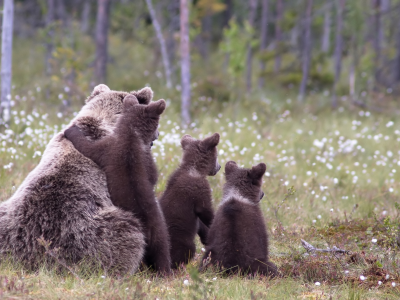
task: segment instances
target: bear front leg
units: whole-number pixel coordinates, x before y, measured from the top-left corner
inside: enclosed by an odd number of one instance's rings
[[[180,243],[175,247],[173,252],[171,252],[171,260],[172,268],[175,269],[179,268],[182,264],[188,264],[191,259],[195,256],[196,251],[196,247],[194,243],[193,242],[189,242],[187,243]]]
[[[64,131],[64,136],[74,145],[75,149],[79,151],[83,155],[92,160],[96,163],[100,165],[99,162],[104,150],[104,141],[107,140],[107,136],[104,140],[97,142],[93,142],[88,140],[84,134],[79,128],[78,126],[74,125]]]
[[[205,245],[207,244],[207,238],[209,229],[198,217],[198,228],[197,233],[199,236],[202,244]]]

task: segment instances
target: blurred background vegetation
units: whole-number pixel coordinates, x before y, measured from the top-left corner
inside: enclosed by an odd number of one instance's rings
[[[216,114],[229,103],[244,102],[255,103],[273,93],[282,94],[282,103],[276,103],[281,110],[287,97],[302,108],[317,108],[342,105],[350,107],[358,106],[372,110],[393,112],[400,89],[400,0],[251,0],[247,1],[229,0],[195,0],[188,3],[189,11],[191,113],[196,118],[194,112],[212,102]],[[173,109],[180,110],[180,93],[182,89],[180,43],[180,0],[167,1],[89,0],[15,0],[12,82],[13,88],[12,97],[37,90],[37,105],[52,106],[63,112],[81,105],[93,86],[99,83],[105,83],[115,90],[133,90],[150,84],[156,92],[156,96],[170,99]],[[165,45],[170,74],[167,79],[159,39],[154,29],[154,22],[158,22]],[[97,68],[99,61],[107,66],[103,71]],[[154,15],[149,14],[149,1],[154,11]],[[98,15],[103,6],[105,16]],[[173,84],[167,89],[168,80]]]

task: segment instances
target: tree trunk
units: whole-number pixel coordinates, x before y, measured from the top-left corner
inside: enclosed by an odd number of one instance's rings
[[[343,40],[342,36],[343,18],[343,14],[346,0],[336,0],[337,11],[336,30],[335,44],[334,59],[334,71],[335,75],[333,87],[332,100],[331,104],[333,108],[336,108],[338,104],[336,92],[338,82],[340,78],[342,58],[342,48]]]
[[[69,25],[68,19],[68,15],[66,10],[64,0],[56,0],[55,5],[56,13],[57,15],[57,19],[61,20],[62,24],[64,28]]]
[[[359,56],[360,56],[358,52],[359,48],[357,42],[357,37],[354,35],[358,34],[357,32],[353,34],[351,40],[351,48],[352,56],[350,64],[349,77],[349,90],[350,96],[354,101],[355,97],[355,93],[356,91],[355,87],[356,79],[356,71],[358,64],[359,60]]]
[[[376,80],[378,77],[378,73],[380,64],[381,52],[381,4],[381,0],[372,0],[373,11],[374,17],[374,28],[373,41],[374,53],[375,51],[374,64],[375,69],[374,76]]]
[[[1,97],[0,116],[4,124],[8,124],[10,120],[11,98],[11,90],[12,68],[12,50],[13,28],[14,8],[14,4],[13,0],[4,0],[3,12],[2,29],[2,35],[1,58]]]
[[[321,51],[325,53],[327,53],[329,50],[330,46],[330,42],[331,22],[331,11],[330,7],[328,7],[325,12],[324,17],[324,22],[322,39],[321,44]]]
[[[397,42],[396,40],[397,46],[397,50],[395,62],[394,81],[395,82],[397,83],[400,82],[400,18],[398,19],[397,34]],[[400,12],[400,7],[397,10],[399,14]]]
[[[268,12],[269,0],[262,0],[261,25],[260,47],[260,51],[261,53],[266,50],[267,45],[268,25]],[[265,70],[265,63],[263,59],[261,59],[260,62],[260,75],[258,85],[260,89],[264,87],[264,78],[263,73]]]
[[[87,0],[84,3],[81,19],[81,31],[84,33],[88,33],[89,28],[89,24],[91,8],[91,1]]]
[[[246,84],[247,92],[250,92],[252,88],[252,62],[253,54],[251,42],[253,38],[251,35],[251,39],[247,47],[246,68],[247,66],[246,75]],[[258,1],[259,0],[249,0],[249,24],[252,29],[254,28],[255,15],[257,7]]]
[[[158,22],[155,11],[152,4],[151,0],[146,0],[147,5],[149,10],[152,21],[157,37],[158,40],[160,44],[161,52],[162,59],[165,71],[166,85],[168,89],[172,87],[171,76],[171,71],[169,59],[165,42],[162,32],[161,28]]]
[[[310,59],[312,47],[311,46],[311,30],[312,16],[312,12],[313,0],[307,0],[307,6],[305,20],[304,25],[305,23],[305,30],[304,45],[302,65],[302,79],[300,87],[299,94],[298,98],[300,102],[303,102],[305,97],[307,81],[308,81],[310,64]]]
[[[211,36],[212,28],[212,17],[209,13],[203,17],[201,23],[201,34],[199,35],[200,39],[199,50],[201,56],[204,61],[208,60],[209,56],[209,52]]]
[[[231,19],[233,15],[234,11],[234,0],[225,0],[223,1],[226,6],[226,8],[222,13],[222,25],[221,27],[222,29],[228,26],[229,22]]]
[[[190,115],[190,99],[191,95],[190,78],[190,68],[189,27],[189,5],[188,0],[180,0],[180,41],[181,63],[181,113],[182,125],[186,127],[191,123]]]
[[[170,63],[171,61],[171,66],[172,70],[174,70],[174,66],[173,64],[175,60],[176,45],[175,38],[175,34],[179,29],[180,24],[179,10],[180,0],[169,0],[167,6],[168,15],[169,19],[169,23],[167,33],[167,40],[166,42],[168,51],[169,59]]]
[[[51,62],[52,53],[54,48],[53,42],[54,34],[54,29],[52,28],[54,25],[55,2],[54,0],[53,0],[47,0],[47,4],[46,25],[48,31],[47,32],[46,50],[45,59],[45,71],[47,76],[51,75],[52,71]]]
[[[277,0],[276,5],[276,14],[275,35],[275,41],[276,45],[275,48],[276,52],[275,61],[275,66],[274,71],[275,73],[279,72],[281,64],[281,54],[280,56],[281,46],[280,47],[282,32],[280,23],[283,15],[283,5],[282,0]]]
[[[95,68],[94,73],[95,81],[95,85],[106,82],[106,74],[108,55],[107,46],[108,48],[108,38],[109,18],[110,4],[110,0],[98,0],[98,5],[96,25],[96,32],[95,36],[96,42],[96,49]]]

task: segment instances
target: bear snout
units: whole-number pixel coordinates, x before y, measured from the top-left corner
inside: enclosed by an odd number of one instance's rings
[[[210,176],[214,176],[218,173],[221,168],[221,167],[217,161],[214,169],[211,173]]]
[[[264,192],[262,190],[260,193],[260,201],[264,196]]]

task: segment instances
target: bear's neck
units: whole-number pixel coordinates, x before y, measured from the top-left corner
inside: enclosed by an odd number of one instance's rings
[[[193,165],[187,164],[181,164],[180,168],[181,172],[186,174],[188,176],[195,178],[203,178],[207,177]]]

